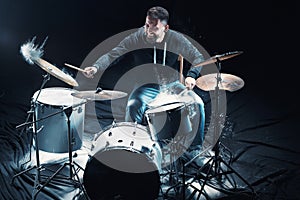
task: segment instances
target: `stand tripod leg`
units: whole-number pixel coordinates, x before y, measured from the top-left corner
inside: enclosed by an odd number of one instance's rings
[[[43,75],[43,81],[40,88],[38,93],[35,99],[31,101],[31,106],[29,112],[28,110],[28,115],[25,123],[16,127],[17,129],[24,126],[25,125],[33,124],[33,135],[31,139],[30,147],[31,147],[33,140],[34,137],[36,144],[36,165],[17,174],[12,178],[11,183],[12,185],[14,182],[15,178],[19,176],[36,168],[37,170],[37,172],[34,185],[35,184],[34,188],[37,185],[39,185],[40,177],[40,171],[39,171],[41,168],[39,156],[39,151],[37,133],[38,132],[36,129],[36,121],[37,121],[35,112],[36,104],[37,101],[42,89],[46,83],[46,82],[50,80],[50,76],[48,72],[46,75]],[[28,123],[28,119],[29,120],[32,114],[33,122]],[[21,134],[23,134],[24,129],[22,129]],[[31,149],[30,151],[30,160],[31,158]],[[31,160],[27,161],[30,162],[30,161]]]
[[[220,159],[220,164],[221,162],[228,168],[236,175],[250,188],[253,193],[255,193],[254,189],[250,183],[246,180],[235,170],[227,163],[221,158]]]
[[[87,200],[89,199],[85,189],[83,185],[80,180],[80,178],[76,170],[74,165],[77,165],[79,169],[84,170],[83,168],[73,161],[72,156],[72,142],[70,127],[70,118],[72,111],[72,105],[64,110],[67,117],[68,135],[68,145],[69,161],[65,163],[53,174],[49,177],[43,185],[37,185],[39,186],[37,190],[38,191],[33,194],[33,199],[36,199],[37,194],[48,184],[55,178],[55,176],[59,174],[65,167],[69,166],[69,176],[66,178],[69,180],[75,185],[73,186],[78,186],[79,184],[79,187],[83,192]],[[78,180],[74,180],[74,174],[77,179]]]
[[[204,169],[208,164],[209,166],[209,168],[204,180],[202,185],[200,189],[200,190],[194,187],[195,190],[190,197],[192,198],[196,193],[197,191],[199,192],[197,200],[198,199],[199,199],[204,190],[204,186],[205,186],[208,180],[210,172],[211,172],[213,165],[214,161],[214,157],[211,157],[199,170],[201,173],[202,169]],[[197,177],[195,177],[193,181],[191,183],[195,181],[195,180],[199,178]],[[212,163],[210,166],[209,164],[212,162]]]
[[[36,199],[37,194],[49,183],[50,183],[51,180],[65,167],[67,163],[66,163],[58,169],[53,175],[49,177],[45,183],[39,187],[38,186],[37,193],[36,191],[33,195],[33,199]]]
[[[84,171],[84,168],[83,168],[78,164],[74,161],[73,160],[73,164],[74,164],[80,169],[83,171]]]
[[[73,164],[72,167],[74,171],[74,173],[76,177],[78,182],[79,182],[79,186],[84,195],[87,200],[89,200],[89,198],[84,186],[83,185],[80,180],[80,178],[76,172],[75,166]],[[78,165],[76,166],[82,170],[84,169],[76,163],[74,162],[75,165]]]
[[[218,180],[222,179],[222,175],[224,175],[220,172],[222,169],[223,173],[224,171],[221,167],[222,162],[228,169],[229,169],[231,173],[233,173],[245,183],[250,189],[253,194],[256,195],[256,193],[254,189],[250,183],[248,182],[235,170],[219,156],[214,156],[210,158],[205,165],[200,168],[199,171],[201,172],[203,168],[205,168],[209,163],[210,165],[208,171],[205,173],[207,173],[204,179],[200,190],[196,188],[194,188],[195,190],[193,194],[195,195],[196,192],[199,192],[197,200],[198,199],[199,199],[202,194],[204,194],[204,187],[206,186],[208,179],[209,181],[210,176],[213,177],[217,177]],[[199,179],[199,177],[195,177],[191,183],[198,179]],[[215,169],[214,170],[214,171],[211,170]]]
[[[68,177],[68,179],[73,181],[73,183],[77,183],[78,182],[78,184],[80,188],[83,192],[87,200],[89,199],[87,193],[80,180],[80,178],[77,172],[76,171],[75,167],[72,163],[66,162],[68,163],[64,163],[51,177],[50,176],[44,184],[39,187],[38,186],[37,193],[36,191],[33,195],[33,199],[36,199],[36,197],[40,191],[48,185],[55,177],[57,175],[67,166],[69,165],[72,176]],[[75,181],[73,179],[73,174],[75,175],[77,179],[77,182]]]
[[[37,166],[33,166],[19,173],[14,175],[11,181],[11,184],[15,184],[14,183],[15,178],[19,176],[32,170],[36,168],[37,168]]]

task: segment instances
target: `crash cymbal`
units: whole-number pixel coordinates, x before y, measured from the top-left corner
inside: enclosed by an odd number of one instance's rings
[[[66,74],[62,71],[53,65],[46,61],[40,58],[37,58],[37,59],[33,61],[44,70],[50,74],[63,81],[68,84],[72,86],[78,86],[78,85],[77,81],[73,79],[70,75]]]
[[[231,92],[236,91],[243,87],[244,85],[244,81],[240,78],[236,76],[229,74],[224,73],[220,73],[220,76],[219,89],[224,90],[226,90]],[[205,91],[208,91],[215,90],[217,83],[217,73],[212,73],[214,74],[210,74],[204,75],[200,77],[196,80],[196,86]]]
[[[235,52],[230,52],[219,55],[216,55],[206,60],[195,65],[194,67],[202,66],[214,63],[218,61],[218,60],[220,61],[228,59],[239,55],[243,53],[242,51],[233,51]]]
[[[112,100],[122,98],[128,95],[127,94],[127,93],[119,91],[107,90],[92,90],[88,91],[80,91],[72,93],[70,94],[75,97],[84,99],[89,100],[95,101]]]

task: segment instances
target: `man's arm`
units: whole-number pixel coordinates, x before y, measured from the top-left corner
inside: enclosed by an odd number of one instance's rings
[[[91,66],[89,66],[84,69],[85,71],[82,73],[88,78],[93,78],[95,73],[96,74],[99,71],[105,71],[115,60],[119,58],[126,53],[130,51],[131,46],[133,46],[133,44],[135,36],[134,34],[130,34],[130,35],[124,38],[117,46],[107,53],[98,58],[96,62]]]

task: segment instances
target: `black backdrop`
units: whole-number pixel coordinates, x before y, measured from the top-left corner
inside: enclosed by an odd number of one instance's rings
[[[257,134],[260,122],[276,119],[283,123],[278,127],[274,127],[278,133],[278,142],[283,146],[292,148],[294,152],[299,152],[298,138],[299,108],[297,99],[298,85],[298,56],[297,52],[298,36],[299,3],[286,1],[196,1],[165,0],[161,1],[114,1],[94,1],[90,0],[82,1],[52,1],[48,0],[42,1],[15,1],[1,0],[0,5],[0,65],[1,69],[0,78],[0,119],[15,125],[24,122],[30,105],[30,99],[34,93],[40,86],[44,72],[37,66],[26,63],[19,52],[20,46],[36,35],[39,44],[48,36],[46,44],[44,58],[57,66],[63,66],[64,61],[80,66],[87,55],[95,46],[112,35],[143,25],[146,10],[153,5],[160,5],[166,7],[171,13],[170,27],[190,36],[201,44],[211,56],[231,51],[240,50],[244,52],[242,55],[223,62],[222,67],[223,72],[234,74],[242,78],[245,82],[245,86],[235,94],[239,102],[234,102],[229,105],[229,113],[239,105],[249,106],[235,116],[239,123],[237,127]],[[54,77],[47,83],[47,87],[54,86],[70,87]],[[299,168],[299,160],[291,159]],[[293,192],[286,196],[291,197],[296,197]],[[254,128],[247,127],[251,122]],[[269,129],[270,134],[274,129]]]
[[[211,56],[231,51],[240,50],[245,54],[223,63],[223,71],[242,77],[246,83],[245,87],[252,89],[254,95],[258,95],[262,98],[272,97],[272,101],[287,99],[290,105],[295,102],[295,87],[297,83],[297,56],[295,48],[297,32],[296,24],[297,14],[297,3],[266,1],[262,2],[256,1],[243,2],[237,1],[200,1],[196,4],[192,1],[146,1],[142,2],[136,1],[83,1],[68,1],[1,1],[0,24],[1,30],[0,34],[1,76],[1,104],[8,104],[11,115],[11,120],[17,120],[21,122],[24,117],[24,109],[21,113],[17,110],[23,107],[26,102],[39,87],[41,80],[41,76],[44,72],[36,66],[30,66],[24,60],[19,52],[20,46],[36,35],[36,42],[41,44],[48,35],[44,58],[56,66],[63,67],[63,62],[69,62],[75,65],[80,66],[87,54],[102,41],[115,34],[143,25],[145,12],[150,6],[159,4],[170,10],[171,18],[171,27],[190,36],[201,44]],[[52,78],[48,86],[55,85],[66,86],[63,82]]]

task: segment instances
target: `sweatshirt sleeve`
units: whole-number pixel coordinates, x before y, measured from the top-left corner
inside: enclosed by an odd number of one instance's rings
[[[204,58],[201,52],[185,37],[181,34],[178,35],[179,39],[182,53],[184,58],[192,64],[191,68],[189,69],[187,73],[187,77],[191,77],[195,79],[199,77],[200,76],[200,72],[202,68],[202,66],[194,67],[192,67],[196,65],[204,60]]]
[[[137,34],[133,33],[123,39],[119,44],[107,53],[98,58],[96,62],[92,65],[95,67],[99,70],[103,71],[107,69],[111,63],[112,63],[126,53],[130,51],[131,48],[134,44],[135,39]]]

